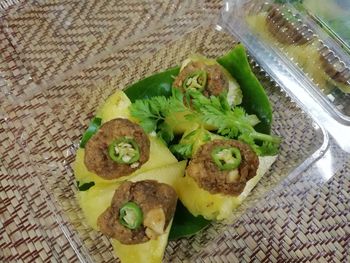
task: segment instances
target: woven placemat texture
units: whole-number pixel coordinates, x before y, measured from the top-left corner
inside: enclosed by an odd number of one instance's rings
[[[228,228],[221,236],[214,240],[212,244],[199,253],[193,262],[350,262],[350,163],[349,158],[326,184],[317,176],[311,177],[306,175],[302,177],[295,183],[287,187],[284,191],[263,200],[252,210],[244,215]]]
[[[15,140],[18,140],[18,129],[21,129],[19,116],[24,115],[25,107],[19,107],[16,109],[12,109],[8,117],[1,117],[0,126],[0,139],[1,143],[0,152],[1,156],[0,175],[0,262],[73,262],[77,261],[76,255],[58,225],[45,197],[38,191],[38,187],[41,183],[39,179],[35,176],[37,172],[31,166],[28,160],[28,156],[24,154],[23,149]],[[27,108],[36,107],[40,108],[42,105],[39,100],[26,105]]]
[[[149,57],[159,44],[168,45],[174,37],[187,33],[184,43],[188,49],[193,44],[204,40],[202,51],[213,56],[221,55],[226,44],[231,40],[223,34],[221,39],[215,39],[216,34],[202,26],[199,17],[204,15],[210,20],[217,16],[222,1],[205,1],[202,9],[195,12],[184,12],[172,22],[183,27],[165,26],[161,35],[151,33],[136,41],[130,41],[129,46],[118,45],[119,38],[126,21],[130,27],[123,31],[122,38],[149,27],[156,27],[161,20],[160,12],[148,13],[149,18],[140,23],[122,12],[116,17],[112,6],[105,1],[38,1],[27,4],[23,1],[14,1],[0,27],[0,103],[0,262],[75,262],[86,258],[78,258],[88,251],[95,262],[111,262],[115,261],[107,238],[94,231],[87,230],[80,213],[69,213],[76,204],[74,200],[74,181],[71,177],[69,165],[74,159],[74,150],[70,146],[77,143],[86,124],[99,104],[111,93],[111,89],[104,88],[105,82],[117,77],[118,82],[113,84],[117,88],[127,86],[130,72],[140,76],[162,69],[161,63],[148,63],[147,67],[135,70],[132,65],[145,62],[139,58],[140,52]],[[190,261],[211,262],[350,262],[350,160],[335,166],[334,175],[325,185],[326,178],[319,178],[314,172],[312,177],[306,173],[298,177],[298,181],[267,199],[262,199],[254,209],[249,211],[224,230],[213,228],[212,233],[221,232],[217,235],[207,235],[213,240],[205,240],[203,247],[194,248],[200,252],[194,255],[185,255]],[[154,1],[155,7],[165,13],[173,13],[183,7],[182,2]],[[181,249],[187,245],[186,241],[170,244],[167,260],[179,262]],[[125,1],[126,10],[133,10],[138,15],[148,8],[140,8],[136,1]],[[84,57],[90,54],[97,55],[93,66],[85,67]],[[185,32],[186,25],[191,25],[192,30],[197,30],[207,37]],[[26,99],[31,90],[43,88],[43,92]],[[100,95],[84,98],[84,92],[92,88],[97,88],[91,93]],[[180,56],[177,60],[163,60],[164,65],[181,62]],[[164,57],[182,53],[176,49],[170,54],[160,52]],[[32,44],[33,37],[39,34],[41,38],[35,38],[42,46]],[[75,101],[76,105],[72,111],[64,106]],[[334,152],[339,153],[341,161],[347,160],[336,146]],[[66,29],[66,31],[53,32],[51,28]],[[133,64],[122,63],[131,57]],[[68,18],[73,18],[76,23],[70,24]],[[315,135],[315,143],[322,139]],[[50,167],[51,162],[60,164]],[[193,244],[202,244],[194,239]],[[18,98],[23,100],[14,104]],[[75,226],[80,234],[75,233]],[[72,115],[80,117],[75,120]]]
[[[18,99],[24,100],[30,95],[44,87],[48,87],[77,72],[82,68],[123,47],[128,45],[135,39],[154,30],[161,25],[187,10],[193,8],[197,1],[186,1],[136,0],[120,1],[116,4],[112,1],[84,0],[80,1],[72,0],[51,0],[47,1],[41,0],[33,0],[29,1],[8,1],[11,5],[5,10],[0,10],[1,23],[0,30],[0,49],[2,53],[2,59],[5,63],[1,64],[0,70],[3,81],[7,85],[2,88],[6,94],[10,94]]]

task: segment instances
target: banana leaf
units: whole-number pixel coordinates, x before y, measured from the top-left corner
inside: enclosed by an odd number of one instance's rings
[[[124,91],[128,98],[133,102],[139,99],[145,99],[150,98],[156,96],[165,96],[167,97],[171,95],[172,84],[174,80],[174,77],[178,75],[181,67],[174,67],[165,71],[152,75],[141,80],[127,87]]]
[[[272,114],[272,109],[268,98],[266,94],[264,89],[259,81],[252,71],[248,60],[244,46],[241,44],[237,44],[232,50],[222,57],[218,58],[218,63],[228,70],[231,75],[236,79],[240,86],[243,94],[243,98],[241,106],[250,114],[254,114],[258,117],[261,122],[254,128],[260,133],[270,134],[271,130]]]

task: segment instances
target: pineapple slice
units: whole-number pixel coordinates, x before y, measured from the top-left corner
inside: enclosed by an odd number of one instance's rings
[[[104,104],[99,108],[96,114],[96,116],[102,119],[102,123],[104,123],[116,118],[122,118],[131,119],[131,116],[129,111],[129,107],[131,104],[131,102],[124,92],[120,90],[118,90],[108,98]]]
[[[185,117],[187,115],[191,113],[190,111],[186,111],[182,112],[176,112],[166,117],[165,122],[167,124],[168,124],[175,134],[183,134],[186,130],[190,130],[195,128],[198,124],[197,121],[189,120]]]
[[[129,110],[131,102],[124,92],[120,90],[118,90],[108,98],[104,104],[97,110],[96,116],[101,118],[103,123],[116,118],[126,118],[132,120]],[[150,142],[150,158],[142,167],[129,176],[129,177],[157,167],[169,164],[176,163],[177,159],[172,154],[166,146],[159,139],[154,136],[149,136]],[[104,183],[116,183],[116,182],[127,179],[123,177],[112,180],[106,180],[87,170],[84,161],[85,150],[81,148],[77,150],[76,159],[73,165],[73,168],[76,180],[82,184],[90,182],[95,182],[95,184]]]
[[[93,186],[89,190],[85,191],[78,191],[78,200],[81,207],[89,225],[95,229],[97,229],[97,219],[99,215],[107,209],[110,205],[113,196],[115,191],[119,186],[121,182],[117,183],[111,184],[102,184]],[[164,183],[174,187],[176,190],[175,186],[176,182],[183,176],[186,166],[186,161],[178,162],[154,169],[148,171],[137,175],[130,179],[130,181],[135,182],[145,180],[155,180],[161,183]]]
[[[172,221],[171,221],[168,226],[164,234],[160,235],[156,240],[151,240],[147,242],[139,244],[133,245],[125,245],[114,239],[113,238],[111,242],[115,252],[118,257],[122,263],[134,263],[138,262],[157,263],[161,263],[167,243]]]
[[[265,173],[266,173],[278,156],[267,156],[265,157],[259,157],[259,167],[257,171],[257,175],[247,182],[245,189],[239,196],[230,196],[219,194],[213,194],[199,187],[195,181],[189,176],[182,177],[177,181],[176,188],[179,198],[186,208],[195,216],[201,215],[208,220],[221,220],[229,218],[233,210],[239,206],[252,190]]]
[[[119,186],[118,182],[117,184],[104,185],[92,186],[89,190],[85,191],[81,191],[77,192],[77,196],[79,204],[82,210],[85,217],[86,221],[93,229],[98,230],[97,223],[97,219],[110,205],[115,191]]]
[[[167,244],[168,236],[171,228],[172,220],[168,226],[165,232],[156,239],[141,244],[133,245],[125,245],[116,240],[112,239],[111,242],[116,254],[123,263],[134,262],[148,262],[153,263],[162,262],[163,255]],[[102,185],[94,186],[87,191],[78,192],[78,199],[88,224],[95,229],[98,230],[97,224],[97,220],[100,214],[101,214],[109,207],[115,191],[120,184],[116,184]],[[186,161],[183,161],[171,164],[139,174],[131,179],[133,182],[150,179],[151,180],[156,180],[161,183],[165,183],[174,187],[175,183],[183,176],[186,166]]]
[[[142,165],[142,166],[139,170],[134,172],[139,173],[162,166],[169,164],[177,163],[177,159],[175,157],[164,143],[159,139],[155,136],[149,136],[150,142],[150,157],[148,161]]]
[[[145,172],[139,174],[134,177],[130,178],[130,181],[135,182],[143,180],[155,180],[161,183],[163,183],[167,184],[171,186],[176,190],[175,186],[178,180],[184,175],[187,162],[188,161],[182,161],[162,166],[155,169],[149,170]]]
[[[140,168],[127,177],[131,177],[151,169],[165,165],[177,163],[177,160],[165,145],[157,138],[149,135],[150,141],[150,157],[148,161],[144,164]],[[92,172],[88,171],[85,165],[84,160],[85,150],[81,148],[77,150],[75,162],[73,164],[73,168],[76,180],[80,182],[80,184],[91,182],[95,182],[95,184],[106,184],[115,183],[126,179],[126,177],[123,177],[111,180],[106,180]]]

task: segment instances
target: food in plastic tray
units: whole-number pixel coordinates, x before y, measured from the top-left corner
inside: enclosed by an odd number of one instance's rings
[[[39,110],[32,113],[36,122],[25,122],[21,144],[27,145],[28,158],[42,180],[42,189],[62,230],[82,262],[115,260],[115,256],[108,237],[96,230],[98,217],[107,211],[116,189],[126,180],[108,171],[104,177],[113,176],[110,182],[95,174],[102,166],[92,167],[90,172],[83,166],[85,157],[81,143],[86,146],[99,126],[122,117],[133,118],[128,111],[128,106],[136,100],[163,94],[171,88],[168,84],[179,72],[181,64],[193,54],[200,54],[212,61],[223,56],[238,42],[247,40],[223,31],[224,24],[209,23],[207,9],[188,9],[187,13],[176,16],[169,22],[135,36],[123,45],[109,42],[108,48],[92,49],[96,46],[90,40],[98,41],[98,36],[105,36],[107,41],[118,40],[113,35],[114,30],[103,31],[103,26],[93,25],[96,19],[86,19],[87,12],[76,14],[75,10],[88,10],[85,5],[93,2],[82,1],[74,2],[75,9],[67,3],[48,8],[44,2],[38,1],[33,5],[29,3],[4,19],[11,44],[8,49],[14,48],[20,59],[15,61],[26,73],[28,83],[21,86],[24,90],[29,82],[34,82],[40,92],[33,95],[35,99],[43,100],[46,108],[43,112]],[[230,209],[222,209],[218,214],[217,209],[225,200],[217,198],[212,209],[197,221],[189,221],[203,210],[199,208],[192,209],[194,215],[188,212],[196,201],[183,202],[185,206],[178,205],[172,221],[167,213],[164,233],[158,243],[147,243],[138,251],[158,250],[155,254],[158,261],[162,256],[168,235],[178,240],[170,240],[164,254],[164,261],[169,262],[195,259],[198,251],[208,245],[226,229],[225,223],[231,223],[249,209],[253,207],[286,179],[291,180],[296,179],[326,152],[329,141],[325,130],[302,105],[287,94],[285,84],[275,82],[273,74],[268,75],[259,64],[248,58],[249,63],[258,81],[251,81],[242,74],[232,74],[236,80],[229,82],[233,88],[230,94],[235,96],[229,100],[229,105],[240,104],[246,110],[248,115],[256,114],[261,123],[253,127],[266,135],[270,131],[281,139],[276,159],[266,166],[265,170],[273,163],[263,176],[253,178],[247,192],[234,202],[228,202]],[[130,162],[131,174],[139,167],[143,170],[130,176],[129,184],[122,186],[127,188],[140,182],[168,175],[162,183],[178,188],[176,180],[184,171],[187,161],[178,161],[179,154],[194,154],[197,161],[204,156],[196,156],[196,150],[204,146],[190,140],[191,135],[204,139],[215,132],[208,126],[216,124],[212,123],[203,129],[188,131],[179,138],[180,146],[172,148],[173,154],[158,137],[149,136],[149,159],[142,164],[137,159],[140,152],[129,137],[117,142],[110,147],[112,157],[117,161]],[[244,92],[240,102],[237,83],[242,87],[242,81],[248,87],[254,88],[261,83],[271,105],[271,112],[264,116],[256,113],[266,107],[251,107],[255,98]],[[133,204],[125,203],[123,223],[136,228],[140,223],[140,210]],[[212,160],[223,167],[231,167],[220,161],[229,153],[228,160],[234,164],[239,157],[235,150],[220,147],[213,152]],[[30,32],[23,25],[23,18],[37,25],[46,20],[45,27],[36,27],[36,32],[43,36],[36,39],[37,45],[31,47]],[[202,88],[204,75],[202,70],[185,80],[181,87]],[[51,63],[45,56],[53,45],[64,55]],[[149,76],[162,76],[160,72],[166,72],[165,80],[160,87],[153,89]],[[208,193],[199,191],[192,179],[185,182],[206,200]],[[116,112],[116,103],[122,94],[116,91],[124,89],[126,96]],[[140,256],[124,247],[121,257]],[[128,157],[123,159],[115,152],[128,147]],[[192,237],[178,238],[188,235],[188,228],[197,231],[206,228]],[[169,136],[164,125],[159,131],[163,140]],[[91,56],[76,56],[82,46],[87,55],[92,48]],[[236,66],[235,70],[247,73],[247,67]],[[208,221],[216,217],[227,219],[223,222]],[[129,220],[128,211],[133,211],[136,220]],[[59,71],[54,81],[50,82],[55,68]],[[143,24],[133,20],[135,27],[143,29]],[[59,29],[56,33],[49,30],[49,24]],[[102,15],[102,21],[104,12],[93,9],[93,14]],[[112,24],[112,29],[119,27],[117,18]],[[178,192],[178,197],[185,199],[187,194]],[[196,170],[198,162],[194,161],[191,170]],[[176,233],[168,227],[178,225]],[[70,70],[65,67],[70,62],[74,67]],[[123,244],[112,242],[117,249]],[[102,32],[94,32],[94,26],[99,28]],[[81,42],[69,41],[80,37]],[[153,9],[147,14],[157,15]],[[263,145],[253,143],[256,149]],[[137,2],[132,8],[141,7]],[[236,175],[232,174],[231,179],[235,181]],[[253,117],[249,121],[254,122],[258,120]],[[73,34],[81,30],[86,33]],[[107,13],[114,19],[113,12]],[[81,136],[88,129],[87,136]],[[177,218],[177,212],[183,216]],[[250,51],[252,57],[257,55]],[[35,135],[33,129],[39,130]]]
[[[268,170],[277,158],[281,138],[270,134],[272,119],[272,109],[263,88],[251,70],[242,44],[237,44],[226,54],[216,60],[193,54],[183,62],[181,67],[154,74],[128,87],[125,92],[117,91],[100,107],[82,138],[73,168],[78,188],[77,196],[81,207],[90,226],[111,238],[116,254],[122,262],[161,262],[169,234],[171,239],[191,236],[209,224],[210,220],[218,220],[229,219],[234,209],[241,204]],[[137,94],[149,87],[147,83],[152,83],[153,96],[145,92],[143,98]],[[200,228],[190,228],[191,224],[202,224]],[[182,218],[181,225],[176,218]],[[176,202],[181,209],[176,209]]]
[[[312,1],[306,1],[301,4],[299,0],[293,4],[280,4],[281,1],[241,1],[245,3],[246,10],[243,16],[247,24],[256,35],[263,39],[265,43],[275,47],[282,55],[286,57],[298,68],[303,72],[313,84],[315,91],[320,94],[324,93],[323,97],[341,117],[347,119],[350,114],[349,102],[350,84],[350,79],[349,58],[346,53],[336,41],[328,36],[322,28],[318,26],[313,16],[306,12],[305,9],[313,6]]]

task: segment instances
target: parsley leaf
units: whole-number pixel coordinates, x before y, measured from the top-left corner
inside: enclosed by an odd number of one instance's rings
[[[158,131],[157,133],[158,137],[163,139],[166,144],[169,144],[174,138],[174,133],[173,131],[167,123],[163,122],[158,126]]]
[[[183,135],[179,143],[179,144],[174,145],[170,146],[170,149],[174,155],[178,158],[183,159],[187,159],[192,157],[196,152],[199,148],[200,146],[209,141],[216,138],[222,138],[219,136],[215,135],[211,133],[202,126],[199,126],[193,130],[189,130],[183,134]]]
[[[277,153],[280,142],[280,138],[276,136],[260,133],[254,130],[254,126],[259,123],[259,119],[254,115],[248,115],[242,107],[231,107],[227,100],[227,94],[224,93],[216,97],[212,96],[208,98],[198,91],[189,89],[185,95],[186,101],[191,103],[184,104],[184,96],[179,89],[173,89],[172,96],[167,98],[163,96],[154,97],[143,100],[138,100],[130,106],[131,115],[139,120],[142,127],[148,133],[154,131],[168,144],[174,139],[174,132],[165,122],[165,118],[177,112],[190,112],[186,117],[190,120],[194,120],[202,126],[203,124],[212,126],[216,128],[218,134],[230,138],[240,140],[250,145],[255,152],[259,155],[273,155]],[[194,145],[192,142],[183,141],[178,144],[171,147],[174,154],[185,159],[191,156]]]
[[[136,100],[130,107],[130,112],[132,116],[138,119],[142,128],[148,133],[155,131],[160,138],[163,139],[166,144],[170,143],[174,138],[174,134],[172,129],[164,122],[167,116],[176,112],[180,112],[186,109],[182,101],[183,97],[182,93],[178,89],[173,89],[172,96],[168,98],[164,96],[156,96],[148,99],[140,100]]]
[[[192,103],[195,109],[200,115],[203,122],[216,127],[219,134],[227,137],[243,141],[251,146],[258,155],[272,155],[277,154],[280,141],[280,137],[265,134],[255,131],[254,127],[259,121],[255,115],[248,115],[243,108],[239,107],[230,108],[225,93],[217,97],[211,96],[209,99],[199,92],[191,90],[190,92],[192,99]]]
[[[171,144],[170,149],[173,154],[179,159],[186,159],[191,158],[192,154],[193,144],[186,144],[178,143],[180,144],[172,145]]]
[[[140,124],[145,131],[145,132],[149,133],[155,130],[157,126],[157,122],[160,120],[160,116],[156,114],[158,113],[157,112],[153,112],[149,100],[138,100],[132,104],[130,108],[130,112],[133,117],[137,118],[140,122]]]

